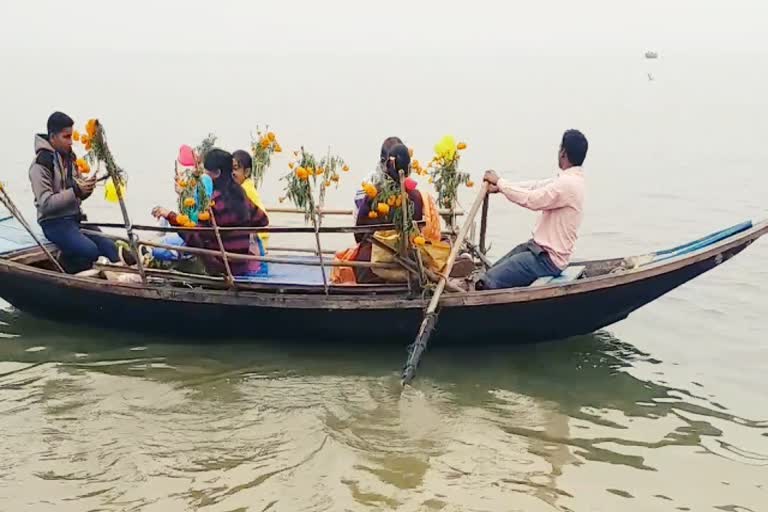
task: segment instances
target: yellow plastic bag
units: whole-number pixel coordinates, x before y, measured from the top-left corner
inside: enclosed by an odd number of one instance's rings
[[[397,269],[393,269],[371,268],[372,272],[379,277],[389,282],[407,282],[407,271],[401,268]],[[398,250],[399,236],[398,232],[394,230],[378,231],[373,235],[375,239],[396,251]],[[372,263],[393,263],[395,259],[393,254],[375,244],[372,245],[371,260]]]
[[[451,247],[447,242],[439,241],[428,241],[423,245],[418,247],[423,262],[426,268],[438,273],[442,271],[446,264],[450,253]],[[409,272],[404,269],[388,269],[372,268],[373,273],[389,282],[407,282],[407,274]],[[398,250],[400,236],[398,232],[393,230],[387,231],[379,231],[374,234],[375,239],[396,251]],[[372,246],[371,262],[376,263],[391,263],[395,261],[394,255],[375,244]]]

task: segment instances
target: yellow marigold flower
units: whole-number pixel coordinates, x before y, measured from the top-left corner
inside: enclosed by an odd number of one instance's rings
[[[196,200],[194,198],[190,197],[189,197],[185,199],[183,203],[185,207],[191,207],[195,205],[196,204]]]
[[[79,172],[85,174],[89,173],[90,171],[90,167],[88,163],[85,159],[81,158],[80,158],[76,160],[76,168],[77,166]]]
[[[343,172],[349,172],[349,166],[345,164],[344,164],[342,168]]]
[[[466,183],[466,186],[470,188],[472,188],[474,186],[474,182],[472,180],[468,180]]]
[[[449,161],[453,160],[456,150],[457,146],[454,137],[449,135],[446,135],[435,145],[434,150],[437,157],[444,160]]]
[[[210,213],[206,211],[204,212],[199,213],[198,218],[198,220],[203,221],[208,221],[210,218]]]
[[[331,182],[332,183],[330,180],[326,180],[324,183],[324,185],[326,188],[331,186]]]
[[[274,148],[274,151],[277,153],[281,153],[282,151],[282,147],[278,144],[276,144]]]
[[[189,218],[187,215],[181,214],[176,216],[176,220],[179,225],[184,226],[189,222]]]
[[[377,211],[382,215],[386,215],[388,214],[390,210],[390,206],[386,203],[380,202],[377,206]]]
[[[413,241],[414,245],[418,246],[422,246],[425,245],[425,238],[422,236],[420,235],[415,237],[414,236]]]
[[[90,143],[90,139],[88,135],[86,134],[82,134],[80,137],[80,142],[84,145],[86,145]]]
[[[267,139],[271,142],[275,142],[276,140],[276,136],[274,132],[268,132],[267,135]]]
[[[80,134],[76,129],[73,133],[73,140],[77,142],[78,141],[80,141]]]
[[[341,177],[337,174],[333,174],[331,177],[331,180],[336,183],[339,182],[340,178]]]
[[[263,148],[261,149],[265,149],[269,148],[270,144],[270,141],[266,138],[265,138],[261,140],[260,145]]]
[[[325,172],[324,168],[320,167],[318,167],[316,171],[316,175],[323,175]]]
[[[457,145],[457,149],[460,150],[464,150],[467,148],[467,144],[464,142],[459,142]]]
[[[392,196],[388,198],[387,203],[390,207],[393,206],[395,206],[397,197],[394,196]]]
[[[302,167],[299,167],[296,171],[296,173],[297,177],[301,180],[307,180],[309,176],[309,174],[308,170]]]
[[[197,224],[195,222],[191,221],[190,221],[185,224],[185,227],[196,227]]]
[[[367,196],[371,199],[375,198],[377,196],[378,192],[375,186],[371,184],[367,184],[369,185],[363,189],[365,190]]]

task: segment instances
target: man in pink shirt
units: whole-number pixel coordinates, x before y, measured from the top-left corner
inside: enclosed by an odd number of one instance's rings
[[[484,178],[490,185],[490,193],[503,193],[510,201],[530,210],[542,212],[534,230],[532,239],[518,246],[494,264],[476,283],[476,290],[495,289],[528,286],[540,277],[559,275],[569,264],[582,220],[585,191],[584,175],[581,167],[586,157],[588,146],[587,138],[579,130],[568,130],[563,135],[558,156],[560,172],[556,178],[539,182],[511,183],[501,178],[492,170],[486,171]]]

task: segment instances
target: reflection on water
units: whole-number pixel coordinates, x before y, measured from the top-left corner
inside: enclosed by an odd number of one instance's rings
[[[401,393],[397,372],[405,354],[402,346],[321,345],[235,340],[188,343],[68,327],[5,311],[0,314],[0,424],[5,438],[0,448],[0,510],[217,510],[649,510],[758,510],[767,500],[768,422],[733,415],[698,389],[680,389],[659,383],[661,362],[604,332],[561,342],[514,348],[437,348],[429,352],[416,386]]]

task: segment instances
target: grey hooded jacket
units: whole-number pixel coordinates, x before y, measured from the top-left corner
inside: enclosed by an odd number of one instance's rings
[[[73,176],[75,172],[71,164],[68,172],[64,167],[63,158],[52,148],[46,135],[35,135],[35,149],[36,157],[29,170],[29,176],[34,196],[38,222],[58,218],[70,216],[81,216],[81,200],[78,196],[79,190]]]

